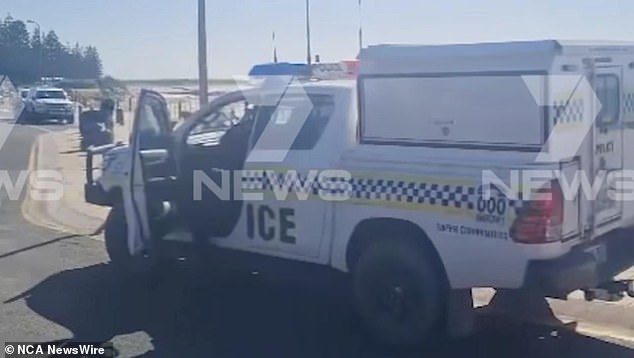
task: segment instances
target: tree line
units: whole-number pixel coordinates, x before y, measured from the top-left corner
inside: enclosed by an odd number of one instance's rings
[[[15,19],[9,14],[0,23],[0,75],[6,75],[17,85],[36,82],[42,77],[59,77],[79,79],[96,79],[102,76],[102,63],[97,48],[93,46],[81,46],[77,43],[73,45],[63,44],[53,29],[42,35],[37,28],[31,32],[27,29],[27,25],[24,21]]]

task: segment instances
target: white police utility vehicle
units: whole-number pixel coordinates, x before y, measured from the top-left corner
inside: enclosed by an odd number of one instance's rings
[[[64,90],[60,88],[48,87],[39,87],[29,89],[24,99],[24,115],[26,120],[30,122],[35,122],[44,120],[55,119],[61,120],[65,123],[73,123],[74,119],[74,105]]]
[[[86,201],[113,207],[106,225],[106,247],[113,265],[126,270],[161,254],[175,243],[230,255],[246,254],[250,258],[325,267],[350,274],[356,307],[370,330],[386,343],[418,343],[439,330],[438,324],[454,323],[456,312],[469,312],[472,287],[487,287],[534,296],[564,298],[573,290],[584,289],[588,299],[616,299],[633,293],[631,282],[612,278],[634,262],[634,251],[619,249],[632,240],[624,230],[634,224],[634,189],[630,178],[634,164],[634,45],[540,41],[459,45],[423,46],[380,45],[362,49],[357,62],[310,67],[288,64],[255,66],[251,76],[270,75],[260,87],[223,95],[173,129],[162,96],[150,91],[141,92],[130,146],[97,148],[88,153]],[[103,154],[102,176],[93,178],[93,156]],[[325,74],[328,80],[315,79],[315,73]]]

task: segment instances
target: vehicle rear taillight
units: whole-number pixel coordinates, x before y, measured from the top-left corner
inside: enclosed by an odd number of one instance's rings
[[[564,200],[562,191],[558,181],[552,180],[550,184],[538,190],[524,205],[519,211],[518,215],[511,228],[511,236],[514,241],[527,244],[542,244],[561,240],[562,236],[563,212]]]

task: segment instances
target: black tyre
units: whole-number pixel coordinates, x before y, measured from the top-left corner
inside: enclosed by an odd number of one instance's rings
[[[441,274],[428,255],[415,245],[405,240],[387,239],[374,242],[363,251],[353,270],[353,284],[354,298],[357,309],[369,330],[382,344],[399,346],[428,345],[434,343],[444,318],[446,295]]]
[[[127,241],[127,232],[128,228],[124,209],[122,205],[115,205],[111,210],[107,218],[105,226],[105,244],[111,263],[117,274],[124,276],[136,277],[149,275],[153,271],[154,263],[149,254],[138,255],[134,256],[130,254]]]
[[[25,124],[26,123],[32,123],[36,120],[34,112],[30,110],[27,107],[26,109],[25,107],[23,116]]]
[[[26,109],[23,109],[20,113],[17,119],[17,123],[20,124],[25,124],[28,122],[27,113]]]

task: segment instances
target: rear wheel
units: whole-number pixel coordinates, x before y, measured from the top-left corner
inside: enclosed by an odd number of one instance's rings
[[[420,249],[406,240],[382,240],[372,243],[362,253],[353,271],[353,286],[355,303],[362,318],[373,335],[384,344],[393,345],[427,345],[433,342],[434,334],[442,331],[440,325],[444,316],[446,295],[443,291],[441,276],[429,257]]]

